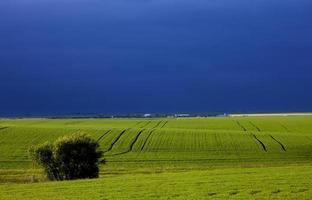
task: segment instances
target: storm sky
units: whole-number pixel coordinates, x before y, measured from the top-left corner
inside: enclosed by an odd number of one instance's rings
[[[128,0],[0,0],[0,115],[57,115],[79,113],[158,113],[181,112],[267,112],[312,111],[312,1],[307,0]]]

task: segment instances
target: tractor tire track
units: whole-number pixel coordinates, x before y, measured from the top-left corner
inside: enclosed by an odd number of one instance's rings
[[[137,123],[132,126],[135,127],[142,123],[142,121],[141,121],[137,122]]]
[[[162,128],[166,127],[164,126],[170,121],[167,121],[160,127]]]
[[[250,121],[249,122],[253,127],[257,129],[258,132],[261,132],[261,129],[253,123]]]
[[[121,136],[128,130],[129,130],[129,128],[124,130],[120,133],[119,134],[117,137],[118,138],[114,138],[116,139],[110,144],[109,148],[105,151],[103,152],[106,153],[112,150],[113,146],[117,143]]]
[[[151,123],[151,121],[149,121],[144,125],[139,128],[144,128],[145,127]]]
[[[256,146],[259,142],[265,152],[267,151],[266,147],[262,141],[256,137],[257,136],[249,132],[248,131],[239,121],[236,121],[237,125],[242,129],[243,129],[243,130],[247,135],[248,133],[248,137],[252,137],[255,144]]]
[[[147,143],[152,134],[156,129],[154,129],[150,131],[149,134],[145,140],[140,150],[141,152],[143,150]]]
[[[97,142],[100,142],[103,138],[105,136],[110,132],[112,131],[110,130],[107,131],[98,138]]]
[[[281,123],[280,122],[280,126],[284,128],[286,131],[287,132],[291,132],[286,126]]]
[[[254,139],[258,141],[258,143],[260,143],[264,151],[267,152],[266,146],[265,145],[261,140],[256,137],[257,136],[253,134],[251,135],[255,138]]]
[[[163,121],[161,121],[157,123],[152,129],[154,129],[158,127]]]
[[[283,143],[282,143],[271,135],[269,135],[272,139],[280,145],[284,152],[285,150],[286,152],[286,148],[284,144],[283,146]]]
[[[138,132],[138,133],[134,139],[130,144],[128,149],[126,151],[114,154],[113,155],[113,156],[125,154],[131,152],[133,149],[134,144],[135,144],[140,136],[144,131],[146,129],[142,129],[142,130]]]
[[[242,130],[246,132],[248,130],[238,121],[236,121],[236,123]]]
[[[130,145],[129,151],[132,151],[133,149],[134,144],[135,144],[140,136],[145,130],[144,128],[143,130],[142,130],[137,134],[135,138]]]

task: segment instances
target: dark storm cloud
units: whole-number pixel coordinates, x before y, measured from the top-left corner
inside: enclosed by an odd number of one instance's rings
[[[0,75],[1,85],[0,114],[38,114],[84,112],[158,112],[259,111],[303,111],[312,109],[311,101],[312,97],[306,89],[312,86],[311,67],[312,37],[311,15],[312,2],[305,0],[291,0],[275,2],[269,1],[226,0],[218,1],[139,0],[133,1],[120,0],[62,1],[34,0],[5,0],[0,2],[0,65],[1,71]]]

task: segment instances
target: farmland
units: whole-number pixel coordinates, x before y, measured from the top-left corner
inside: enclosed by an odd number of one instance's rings
[[[172,199],[239,198],[282,198],[293,198],[308,199],[312,194],[311,180],[312,176],[312,116],[271,116],[269,117],[233,117],[211,118],[171,118],[149,119],[6,119],[0,120],[0,199],[44,199],[53,196],[57,199],[85,199],[92,196],[96,199],[118,199],[122,198],[155,199]],[[83,132],[98,140],[103,150],[107,164],[101,166],[101,178],[96,180],[65,182],[46,182],[42,175],[41,169],[33,164],[28,155],[28,150],[32,145],[54,140],[60,136],[76,132]],[[90,188],[85,191],[87,196],[75,196],[78,190],[85,187]],[[40,183],[29,183],[34,179]],[[137,191],[138,187],[142,192]],[[121,192],[122,188],[126,193]]]

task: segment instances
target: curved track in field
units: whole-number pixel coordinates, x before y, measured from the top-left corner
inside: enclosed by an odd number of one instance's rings
[[[248,130],[238,121],[236,121],[236,123],[242,130],[246,132]]]
[[[111,130],[106,131],[103,135],[102,135],[98,138],[97,142],[100,142],[107,134],[111,132]]]
[[[275,138],[271,135],[269,136],[280,145],[284,152],[285,150],[286,152],[286,148],[284,144]]]
[[[140,127],[141,128],[143,128],[147,126],[152,122],[150,121],[147,122],[147,123]]]
[[[253,123],[250,121],[248,122],[256,129],[257,129],[258,132],[261,132],[261,129]]]
[[[128,153],[132,151],[133,149],[134,144],[135,144],[140,136],[144,131],[145,129],[141,130],[137,133],[137,134],[134,139],[130,144],[127,150],[119,153],[113,154],[113,156],[118,155],[120,155]]]
[[[164,128],[167,124],[169,121],[168,121],[164,122],[164,124],[159,128]]]
[[[256,135],[252,134],[256,141],[257,140],[259,142],[265,152],[267,151],[267,149],[264,143],[259,139],[258,139]]]
[[[280,123],[280,126],[284,128],[282,129],[285,129],[286,132],[291,132],[284,124]]]
[[[156,129],[154,129],[150,131],[148,136],[146,138],[140,150],[141,151],[144,149],[148,141],[152,134]]]
[[[128,130],[130,129],[128,128],[129,129],[125,129],[121,132],[120,133],[110,145],[108,149],[105,151],[103,152],[106,153],[112,150],[113,147],[118,141],[124,133]]]
[[[153,129],[158,127],[163,121],[159,121],[153,128]]]

